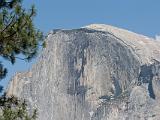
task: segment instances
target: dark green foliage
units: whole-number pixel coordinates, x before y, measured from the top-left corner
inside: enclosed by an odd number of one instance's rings
[[[0,102],[0,109],[1,107],[0,114],[0,120],[35,120],[37,116],[37,110],[35,109],[32,114],[29,114],[29,111],[27,109],[27,105],[25,101],[23,100],[19,100],[15,97],[14,96],[8,97],[5,96],[7,95],[3,95],[2,97],[1,95]]]
[[[40,44],[44,45],[43,44],[43,36],[41,32],[37,29],[35,27],[33,23],[33,19],[36,14],[36,11],[34,5],[31,7],[29,11],[26,11],[22,6],[22,1],[20,0],[0,0],[0,56],[8,60],[13,64],[16,62],[16,59],[20,59],[29,61],[30,60],[34,57],[35,57]],[[5,68],[4,69],[2,64],[0,64],[0,79],[4,78],[7,72]],[[24,55],[24,58],[19,58],[16,56],[20,54],[20,55]]]
[[[36,56],[39,46],[45,46],[45,44],[43,41],[43,36],[41,32],[37,29],[35,27],[33,23],[33,19],[36,14],[36,11],[34,5],[28,11],[23,8],[22,5],[22,0],[0,0],[0,57],[1,57],[9,61],[13,64],[16,62],[16,59],[26,60],[29,61]],[[0,97],[0,120],[35,120],[37,111],[33,111],[33,114],[29,114],[25,101],[18,100],[16,97],[6,97],[6,95],[4,95]],[[3,65],[0,60],[0,80],[4,78],[5,77],[7,73],[7,69],[3,67]],[[0,93],[3,89],[2,85],[0,86]],[[25,57],[21,58],[16,55],[20,55]]]
[[[3,79],[5,76],[7,72],[7,69],[2,67],[4,66],[1,64],[1,61],[0,63],[0,79]]]

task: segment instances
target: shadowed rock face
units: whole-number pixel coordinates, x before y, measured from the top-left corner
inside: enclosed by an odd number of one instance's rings
[[[117,32],[118,28],[113,28],[112,32],[106,29],[107,25],[105,29],[97,29],[90,27],[72,30],[56,30],[51,32],[46,39],[47,45],[40,56],[38,61],[27,73],[18,73],[10,83],[7,92],[8,95],[15,95],[18,97],[25,98],[28,102],[30,108],[37,107],[39,113],[38,120],[140,120],[159,120],[160,116],[160,104],[157,99],[160,99],[160,65],[157,53],[151,55],[149,54],[142,56],[142,47],[139,47],[139,42],[129,42],[129,37],[124,38],[124,35],[120,36],[119,34],[124,34],[138,37],[137,34],[122,31],[118,34]],[[153,43],[148,45],[149,49],[156,45]],[[143,42],[148,44],[148,40],[143,40]],[[155,50],[151,50],[151,52]]]

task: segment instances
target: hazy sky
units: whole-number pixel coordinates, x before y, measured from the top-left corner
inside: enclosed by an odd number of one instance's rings
[[[24,0],[24,4],[28,6],[33,3],[36,5],[38,14],[35,21],[36,25],[44,31],[47,32],[51,30],[51,29],[60,28],[78,28],[83,26],[86,25],[94,23],[102,23],[124,28],[143,34],[150,36],[156,36],[154,35],[160,33],[160,0]]]
[[[36,26],[41,29],[44,33],[46,33],[53,29],[64,28],[66,29],[77,28],[90,24],[95,23],[100,23],[107,24],[123,28],[142,34],[152,37],[153,37],[158,34],[160,34],[160,0],[23,0],[23,3],[26,8],[29,8],[30,5],[34,3],[37,9],[37,15],[34,22],[35,22]],[[27,69],[31,66],[31,62],[29,64],[19,60],[13,67],[10,63],[9,63],[5,61],[3,62],[6,67],[8,67],[9,72],[7,78],[1,82],[1,84],[6,85],[6,84],[13,74],[17,71],[19,71]],[[36,62],[34,60],[32,63]]]

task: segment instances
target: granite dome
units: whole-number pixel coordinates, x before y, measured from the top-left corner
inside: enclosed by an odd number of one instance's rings
[[[70,30],[54,30],[48,34],[46,39],[47,47],[42,52],[36,64],[32,66],[32,68],[26,72],[16,74],[11,81],[7,91],[7,95],[14,95],[27,100],[30,108],[36,107],[39,113],[38,120],[140,120],[159,120],[160,116],[160,101],[159,103],[160,95],[160,42],[154,40],[145,36],[141,35],[125,30],[108,25],[94,24],[82,28]]]

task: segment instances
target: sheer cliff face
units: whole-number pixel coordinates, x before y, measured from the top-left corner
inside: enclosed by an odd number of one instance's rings
[[[7,93],[9,95],[15,95],[19,97],[24,98],[28,101],[30,108],[38,108],[39,116],[38,114],[39,120],[140,120],[159,120],[160,116],[160,104],[158,100],[160,99],[160,56],[160,43],[144,36],[106,25],[91,25],[84,28],[72,30],[55,30],[50,33],[46,39],[47,45],[40,56],[38,61],[27,73],[19,73],[11,80]]]

